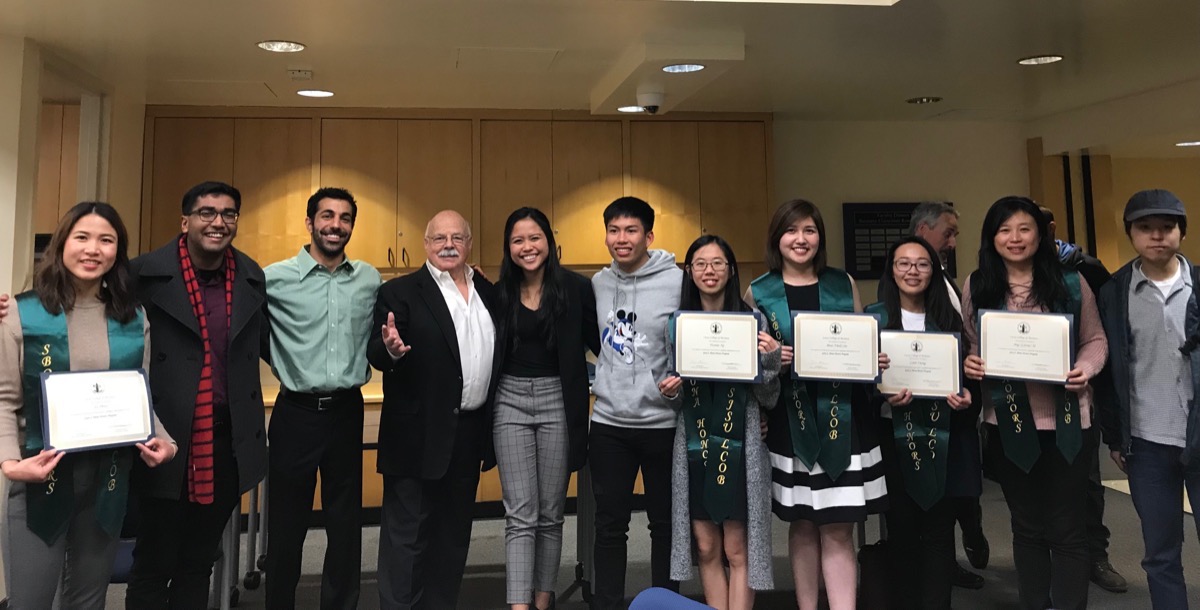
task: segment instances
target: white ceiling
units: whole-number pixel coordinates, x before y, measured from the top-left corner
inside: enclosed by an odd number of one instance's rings
[[[28,37],[108,81],[141,85],[150,104],[177,104],[585,109],[603,112],[642,85],[660,85],[665,91],[665,109],[696,111],[766,111],[806,119],[928,119],[1029,120],[1200,78],[1200,2],[1175,0],[904,0],[890,7],[613,0],[255,0],[0,0],[0,33]],[[672,47],[678,55],[713,49],[713,41],[740,47],[744,57],[722,62],[719,73],[672,76],[657,73],[661,54],[643,53],[641,63],[627,64],[639,49]],[[309,49],[297,54],[271,54],[253,46],[264,38],[305,42]],[[1055,65],[1022,68],[1014,60],[1038,53],[1061,53],[1067,60]],[[293,91],[308,87],[334,90],[336,97],[315,101],[297,97]],[[311,69],[316,77],[309,83],[292,83],[285,74],[288,67]],[[943,103],[921,106],[905,105],[904,98],[941,95]]]

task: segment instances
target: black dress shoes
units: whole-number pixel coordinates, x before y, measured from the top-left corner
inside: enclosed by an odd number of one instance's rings
[[[1123,593],[1128,591],[1128,584],[1125,578],[1117,572],[1109,561],[1098,561],[1093,563],[1091,574],[1091,581],[1107,591],[1117,593]]]

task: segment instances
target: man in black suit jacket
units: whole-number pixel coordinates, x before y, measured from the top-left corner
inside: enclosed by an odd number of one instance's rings
[[[499,359],[493,358],[496,333],[488,308],[493,302],[493,285],[466,265],[472,243],[469,223],[455,211],[442,211],[430,221],[425,233],[426,264],[411,274],[388,281],[380,288],[375,311],[375,325],[368,347],[368,360],[383,373],[384,398],[379,429],[378,468],[384,483],[379,549],[378,573],[381,608],[391,610],[425,609],[447,610],[455,607],[466,561],[481,463],[489,460],[491,432],[490,391]]]

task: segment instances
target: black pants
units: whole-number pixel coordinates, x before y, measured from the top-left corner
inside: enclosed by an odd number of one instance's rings
[[[180,499],[139,497],[138,536],[133,553],[133,562],[126,595],[126,610],[204,610],[208,608],[209,585],[213,566],[219,556],[222,533],[240,499],[237,466],[228,429],[217,428],[214,443],[214,502],[208,506],[187,501],[186,478]]]
[[[632,508],[633,492],[639,467],[642,472],[644,491],[651,541],[651,570],[652,586],[678,591],[678,583],[669,580],[671,533],[671,487],[672,453],[675,429],[640,429],[616,427],[592,422],[589,443],[589,460],[596,506],[594,560],[595,578],[592,608],[598,610],[624,608],[625,583],[627,556],[627,538]]]
[[[1097,449],[1100,445],[1100,434],[1098,425],[1094,425],[1089,429],[1084,431],[1085,435],[1091,434],[1092,457],[1088,480],[1086,507],[1084,517],[1087,533],[1090,561],[1095,562],[1108,562],[1108,550],[1110,531],[1103,523],[1103,518],[1105,505],[1104,494],[1104,487],[1101,480],[1100,465],[1100,459],[1097,453]],[[1106,459],[1108,452],[1105,447],[1104,452]]]
[[[926,510],[921,508],[906,491],[899,454],[889,436],[881,445],[885,467],[889,507],[885,515],[888,535],[887,548],[890,566],[892,610],[949,610],[951,606],[952,577],[955,563],[954,532],[956,509],[967,497],[944,497]]]
[[[361,393],[356,391],[321,410],[300,404],[283,392],[277,398],[270,422],[268,533],[270,544],[266,567],[266,604],[268,608],[287,610],[295,607],[304,541],[309,527],[318,470],[321,478],[321,501],[328,541],[323,564],[320,608],[324,610],[357,608],[360,589],[361,553],[362,458],[363,401]]]
[[[1089,470],[1097,452],[1095,435],[1085,431],[1083,447],[1072,464],[1067,462],[1056,445],[1054,431],[1037,432],[1042,453],[1029,473],[1025,473],[1005,457],[998,428],[991,424],[987,449],[1011,514],[1014,560],[1017,571],[1021,607],[1028,610],[1040,610],[1050,607],[1062,610],[1084,609],[1087,605],[1090,568],[1087,529],[1081,516],[1085,513]]]
[[[381,517],[378,566],[379,606],[382,610],[452,610],[456,607],[470,542],[475,500],[479,481],[483,447],[486,442],[487,413],[473,412],[459,416],[450,463],[444,477],[434,480],[383,474],[383,504]]]

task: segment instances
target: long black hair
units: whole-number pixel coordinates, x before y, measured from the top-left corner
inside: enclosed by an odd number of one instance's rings
[[[696,251],[705,246],[715,244],[721,249],[728,263],[727,271],[728,277],[723,293],[722,311],[730,311],[734,312],[751,311],[750,307],[740,298],[738,266],[735,255],[730,245],[718,235],[707,234],[695,239],[688,249],[685,256],[684,265],[687,272],[683,276],[680,297],[680,310],[702,310],[701,295],[692,276],[691,264]]]
[[[888,319],[887,329],[903,329],[900,302],[900,291],[895,279],[894,265],[896,253],[900,247],[909,244],[918,244],[924,249],[932,266],[929,284],[924,293],[924,303],[926,320],[934,325],[942,332],[959,332],[962,328],[962,319],[953,304],[940,268],[940,260],[938,254],[928,242],[921,237],[909,235],[898,239],[890,245],[886,257],[885,271],[880,281],[880,294]]]
[[[137,305],[130,278],[128,253],[129,241],[128,232],[117,211],[109,204],[102,202],[81,202],[72,207],[59,222],[52,236],[45,255],[35,270],[33,281],[33,289],[42,305],[51,314],[66,313],[74,308],[76,296],[73,276],[63,262],[64,247],[77,223],[86,216],[93,214],[100,216],[112,226],[117,238],[116,254],[113,266],[102,277],[103,282],[98,297],[105,305],[106,316],[123,324],[135,319]]]
[[[557,343],[556,321],[565,314],[567,304],[564,292],[564,271],[558,259],[556,240],[548,218],[542,211],[532,207],[522,207],[512,212],[507,218],[504,229],[503,252],[499,278],[497,283],[499,307],[497,317],[499,323],[502,345],[507,345],[510,352],[516,349],[518,341],[516,330],[519,311],[522,305],[520,291],[525,271],[512,260],[509,245],[516,222],[528,219],[536,223],[544,234],[548,251],[543,269],[541,301],[537,313],[537,323],[540,335],[544,337],[548,349],[553,349]]]
[[[996,201],[989,209],[983,221],[981,232],[978,270],[971,274],[971,297],[975,309],[998,309],[1004,306],[1009,289],[1008,273],[1005,262],[995,248],[994,239],[1002,224],[1015,214],[1021,212],[1028,214],[1035,222],[1038,234],[1038,245],[1032,260],[1033,274],[1031,297],[1034,302],[1050,311],[1061,308],[1068,298],[1062,266],[1057,254],[1057,249],[1048,227],[1048,221],[1035,202],[1025,197],[1007,196]]]

